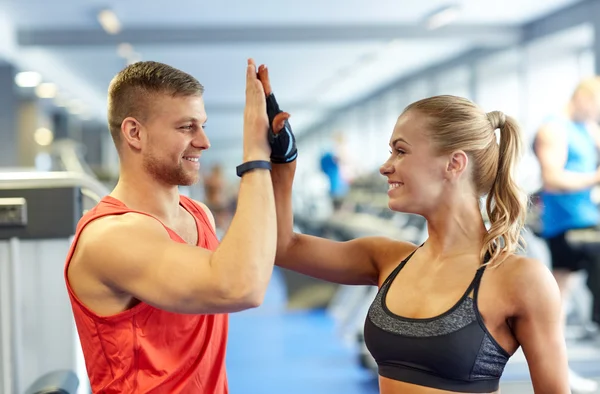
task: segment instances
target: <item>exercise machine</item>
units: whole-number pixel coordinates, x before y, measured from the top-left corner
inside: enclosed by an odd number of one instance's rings
[[[77,172],[60,172],[13,171],[0,173],[0,393],[31,394],[51,393],[74,394],[89,392],[89,384],[64,279],[64,265],[78,222],[82,215],[108,193],[104,185],[88,174]]]

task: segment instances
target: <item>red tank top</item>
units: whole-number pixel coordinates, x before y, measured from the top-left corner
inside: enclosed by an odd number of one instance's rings
[[[206,315],[177,314],[158,309],[142,302],[127,311],[107,317],[98,316],[84,305],[75,295],[68,281],[67,270],[80,233],[88,223],[103,216],[137,212],[128,208],[117,199],[108,196],[83,216],[78,224],[74,240],[68,255],[64,273],[79,336],[93,393],[114,394],[118,393],[213,394],[228,394],[228,387],[225,364],[228,318],[228,314]],[[204,210],[190,199],[181,195],[180,204],[194,216],[198,230],[198,246],[211,250],[218,246],[218,240]],[[173,231],[165,226],[172,240],[181,243],[186,242]],[[152,216],[142,212],[137,213]]]

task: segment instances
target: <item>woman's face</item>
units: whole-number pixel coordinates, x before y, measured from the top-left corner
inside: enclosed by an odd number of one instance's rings
[[[387,177],[389,186],[388,191],[389,201],[388,206],[395,211],[424,215],[442,201],[444,197],[445,176],[448,168],[448,155],[441,155],[436,152],[427,132],[427,117],[415,111],[409,111],[399,117],[393,131],[390,141],[390,156],[380,169],[381,174]]]

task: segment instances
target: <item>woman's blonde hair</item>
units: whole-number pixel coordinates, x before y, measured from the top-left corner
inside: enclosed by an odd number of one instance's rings
[[[509,254],[515,252],[524,242],[521,233],[525,220],[527,208],[527,197],[519,188],[513,178],[513,170],[520,156],[522,144],[519,126],[515,120],[499,111],[486,113],[469,100],[457,96],[443,95],[423,99],[408,106],[404,112],[415,110],[427,116],[429,125],[429,134],[439,154],[447,154],[459,150],[463,151],[470,157],[472,180],[479,198],[488,195],[485,204],[490,226],[484,239],[484,243],[480,256],[483,261],[489,252],[488,264],[501,264]],[[495,134],[499,128],[499,142]]]

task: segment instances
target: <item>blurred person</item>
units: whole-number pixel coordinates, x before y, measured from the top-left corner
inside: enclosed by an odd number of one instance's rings
[[[541,207],[540,224],[540,235],[547,243],[551,259],[552,271],[560,290],[564,306],[571,294],[573,274],[581,270],[586,270],[588,274],[587,285],[593,294],[593,305],[592,318],[596,323],[600,322],[600,257],[597,252],[583,245],[577,245],[569,239],[579,232],[597,228],[600,221],[600,213],[596,204],[592,199],[592,189],[600,183],[600,170],[598,166],[598,149],[600,145],[600,131],[597,123],[600,118],[600,78],[592,77],[581,81],[575,89],[568,103],[561,112],[548,117],[537,131],[534,148],[541,167],[543,189],[539,195]],[[582,391],[596,391],[597,383],[582,378],[570,370],[573,390]],[[563,306],[563,319],[566,324],[566,312]]]
[[[333,135],[333,144],[332,148],[323,153],[320,159],[320,169],[326,176],[329,182],[329,196],[332,202],[334,210],[340,209],[349,190],[349,176],[347,168],[343,134],[339,132]]]
[[[204,178],[205,202],[207,206],[214,215],[217,231],[223,233],[229,225],[233,211],[230,211],[230,204],[227,193],[227,183],[223,173],[223,168],[221,164],[217,163],[212,167],[210,172]]]
[[[217,207],[223,206],[226,202],[225,189],[226,191],[226,182],[223,175],[223,169],[221,164],[219,163],[213,165],[209,173],[204,178],[204,183],[206,204],[210,207],[211,205]]]
[[[190,393],[227,394],[228,388],[225,360],[229,313],[253,308],[261,304],[273,269],[276,240],[276,220],[269,159],[272,152],[267,138],[268,126],[264,92],[253,61],[249,59],[246,74],[246,101],[244,113],[243,148],[244,169],[239,171],[241,178],[237,209],[228,232],[220,244],[216,238],[214,218],[206,205],[179,194],[178,186],[195,184],[199,178],[199,158],[210,145],[204,126],[207,119],[203,99],[203,87],[194,77],[167,65],[155,62],[138,62],[120,71],[109,85],[108,125],[120,158],[120,177],[115,189],[81,219],[66,262],[65,278],[93,392],[112,393]],[[261,231],[256,231],[256,223],[260,223]]]
[[[408,106],[399,117],[390,139],[390,156],[379,170],[389,183],[389,208],[395,211],[422,215],[427,221],[429,237],[421,246],[382,237],[367,237],[340,242],[293,232],[292,187],[296,163],[274,165],[272,175],[276,203],[278,227],[276,265],[317,278],[341,284],[379,286],[379,291],[367,314],[364,329],[365,343],[378,365],[380,391],[384,394],[453,393],[498,393],[500,377],[510,357],[521,347],[526,356],[535,392],[569,394],[567,355],[561,320],[561,305],[558,287],[549,270],[539,261],[516,254],[526,210],[526,199],[514,182],[512,173],[521,145],[519,128],[515,120],[498,111],[486,113],[468,100],[452,96],[437,96],[418,101]],[[487,230],[482,215],[479,198],[487,195],[486,209],[491,223]]]

